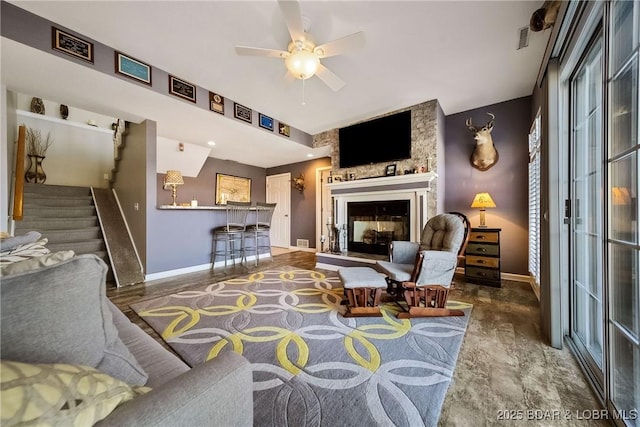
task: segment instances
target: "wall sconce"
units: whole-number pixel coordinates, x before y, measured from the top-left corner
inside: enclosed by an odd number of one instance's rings
[[[485,208],[494,208],[496,207],[495,203],[491,197],[490,194],[485,192],[486,193],[477,193],[475,196],[473,201],[471,205],[472,208],[480,208],[480,223],[479,228],[486,228],[485,217]]]
[[[164,188],[167,189],[167,186],[170,186],[172,191],[172,206],[176,206],[177,186],[184,184],[183,178],[180,171],[174,170],[168,170],[165,176],[164,183]]]
[[[298,190],[302,193],[305,188],[304,176],[302,173],[296,178],[294,178],[293,183],[293,187]]]

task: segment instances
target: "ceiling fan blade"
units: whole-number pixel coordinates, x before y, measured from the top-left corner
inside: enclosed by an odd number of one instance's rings
[[[285,51],[278,50],[253,47],[240,46],[236,46],[235,48],[237,55],[258,56],[277,58],[285,58],[289,53]]]
[[[335,74],[323,65],[319,64],[315,75],[319,78],[336,93],[338,91],[347,84],[340,78]]]
[[[317,46],[314,50],[319,57],[323,58],[342,54],[348,51],[364,47],[365,43],[364,32],[358,32]]]
[[[284,18],[291,37],[292,41],[305,40],[304,30],[300,8],[298,1],[284,0],[278,0],[278,3]]]

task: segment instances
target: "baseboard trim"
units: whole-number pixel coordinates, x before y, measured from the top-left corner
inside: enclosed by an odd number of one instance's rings
[[[532,284],[532,278],[531,280],[530,276],[518,274],[510,273],[503,273],[505,272],[501,273],[501,279],[528,283]],[[456,270],[456,274],[459,274],[463,276],[465,272],[464,267],[457,267]],[[538,298],[539,300],[539,295]]]
[[[198,265],[177,269],[164,271],[145,275],[145,285],[153,285],[153,283],[146,283],[147,281],[151,281],[182,275],[211,269],[211,263],[204,264]],[[218,261],[213,268],[224,267],[224,261]],[[269,254],[265,253],[260,255],[258,259],[269,258]],[[255,255],[246,258],[246,262],[253,261],[256,259]],[[242,259],[236,258],[234,263],[240,264]],[[228,260],[226,265],[233,264],[234,260]]]
[[[518,274],[510,273],[501,273],[501,279],[521,282],[530,283],[530,277],[528,276]]]
[[[289,249],[293,251],[301,251],[314,253],[317,252],[315,248],[304,248],[296,246],[290,246]]]

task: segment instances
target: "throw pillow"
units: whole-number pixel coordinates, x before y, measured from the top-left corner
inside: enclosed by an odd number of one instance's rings
[[[24,244],[31,243],[35,242],[40,239],[41,235],[38,231],[30,231],[25,234],[18,236],[10,236],[4,237],[0,239],[0,252],[8,251],[17,247]]]
[[[5,360],[0,362],[0,385],[1,425],[7,427],[21,425],[53,425],[90,426],[108,416],[117,406],[149,390],[145,387],[131,387],[125,383],[89,367],[77,365],[59,364],[28,364]]]
[[[95,255],[80,255],[55,265],[4,277],[0,289],[0,343],[0,358],[31,363],[66,363],[90,366],[132,385],[144,385],[149,377],[119,337],[107,303],[105,284],[107,265]]]
[[[0,265],[16,262],[39,256],[45,255],[51,252],[48,248],[45,247],[48,241],[47,237],[34,242],[20,245],[10,250],[0,252]]]
[[[0,264],[0,276],[7,276],[37,269],[43,267],[53,265],[65,260],[72,258],[75,254],[71,249],[67,251],[61,251],[12,263]]]

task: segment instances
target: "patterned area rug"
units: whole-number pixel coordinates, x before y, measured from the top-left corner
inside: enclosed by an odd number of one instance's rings
[[[131,306],[178,353],[193,367],[228,351],[235,351],[245,356],[252,364],[254,375],[254,424],[258,426],[363,426],[379,425],[412,426],[436,426],[447,389],[451,379],[471,311],[471,305],[450,301],[450,306],[464,310],[465,317],[395,319],[399,308],[394,302],[382,306],[383,318],[344,318],[345,306],[340,305],[343,291],[337,274],[282,267],[140,303]]]

